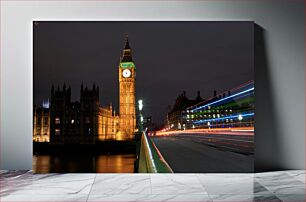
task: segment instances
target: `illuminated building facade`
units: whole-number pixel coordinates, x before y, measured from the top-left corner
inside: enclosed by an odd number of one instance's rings
[[[33,140],[39,142],[50,142],[56,144],[95,144],[96,141],[115,140],[125,140],[132,139],[136,128],[135,84],[136,70],[132,57],[131,49],[129,43],[128,38],[126,38],[125,46],[123,51],[123,55],[120,60],[119,69],[119,115],[116,115],[112,106],[104,107],[100,106],[99,93],[99,87],[93,84],[92,90],[81,85],[80,96],[80,101],[71,102],[71,89],[64,84],[63,89],[51,87],[51,98],[50,109],[40,108],[34,110]]]
[[[132,54],[128,39],[127,37],[125,45],[123,52],[123,56],[121,58],[119,66],[119,105],[120,127],[120,131],[118,135],[121,139],[132,139],[136,128],[136,113],[135,92],[135,88],[136,68],[132,56]]]
[[[44,107],[34,107],[33,126],[33,141],[38,142],[49,142],[50,140],[50,110],[44,104]]]
[[[202,102],[203,100],[200,95],[200,93],[198,90],[196,99],[192,100],[188,99],[186,95],[186,94],[185,90],[183,93],[178,96],[173,107],[172,108],[167,114],[167,122],[166,124],[168,129],[181,129],[185,128],[187,124],[187,120],[185,120],[183,116],[184,112],[186,109],[187,108],[198,103]]]
[[[94,84],[91,90],[81,85],[80,98],[80,102],[71,102],[71,88],[66,89],[65,84],[62,90],[58,89],[55,91],[53,85],[51,91],[51,99],[50,118],[51,122],[50,127],[50,135],[51,133],[50,141],[51,143],[86,144],[93,144],[98,140],[115,140],[117,139],[116,135],[119,129],[119,116],[115,115],[112,106],[106,107],[100,106],[99,95],[99,87]]]
[[[98,139],[101,140],[120,140],[120,137],[118,136],[119,128],[119,116],[115,114],[111,105],[108,107],[101,107],[99,108],[98,123]]]
[[[254,128],[254,111],[255,107],[254,88],[254,81],[250,81],[243,84],[238,87],[226,92],[220,94],[212,98],[197,104],[189,107],[184,111],[182,115],[182,119],[186,122],[186,129],[199,128],[213,129],[216,128],[232,128],[241,127]]]

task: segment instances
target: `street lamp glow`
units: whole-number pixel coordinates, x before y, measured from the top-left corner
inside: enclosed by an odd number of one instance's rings
[[[138,102],[139,116],[139,131],[141,131],[142,133],[143,129],[143,123],[144,119],[142,115],[143,104],[143,100],[139,99]]]
[[[140,111],[143,109],[143,101],[142,100],[138,100],[138,107]]]
[[[240,121],[244,118],[243,117],[240,113],[238,116],[238,120]]]

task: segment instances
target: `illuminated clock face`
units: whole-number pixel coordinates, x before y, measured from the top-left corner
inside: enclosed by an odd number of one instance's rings
[[[125,77],[126,78],[131,76],[131,71],[129,69],[125,69],[124,71],[123,69],[123,77]]]

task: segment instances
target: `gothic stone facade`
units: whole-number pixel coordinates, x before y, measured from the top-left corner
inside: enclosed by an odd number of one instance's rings
[[[33,129],[33,141],[38,142],[49,142],[50,140],[50,110],[47,108],[45,108],[34,106],[34,110]]]
[[[50,143],[69,144],[93,144],[99,140],[116,140],[116,134],[119,129],[119,116],[115,115],[112,106],[106,107],[99,106],[99,88],[94,85],[91,89],[81,86],[80,97],[80,102],[71,102],[71,88],[66,88],[65,84],[63,88],[55,90],[52,85],[51,95],[50,118]]]
[[[44,113],[40,115],[39,113],[34,113],[34,123],[42,124],[36,121],[42,117],[49,116],[49,133],[47,133],[48,138],[39,138],[45,134],[42,130],[37,130],[43,126],[34,125],[34,141],[49,141],[52,143],[62,144],[66,143],[77,144],[93,144],[99,140],[125,140],[132,139],[136,129],[135,88],[136,68],[132,56],[132,52],[129,43],[128,38],[126,38],[123,54],[120,60],[119,68],[119,115],[116,115],[112,107],[113,106],[105,107],[100,106],[99,97],[99,87],[94,85],[91,89],[81,86],[80,95],[80,102],[71,102],[71,88],[64,85],[62,89],[58,88],[55,90],[53,85],[51,89],[51,105],[48,114]],[[40,109],[44,110],[48,109]]]

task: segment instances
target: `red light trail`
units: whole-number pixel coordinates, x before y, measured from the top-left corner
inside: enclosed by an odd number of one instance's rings
[[[233,128],[221,128],[203,129],[194,129],[178,130],[164,131],[166,130],[158,131],[156,132],[156,136],[168,136],[180,134],[197,134],[201,135],[212,134],[219,134],[238,135],[243,135],[254,136],[254,127],[237,127]]]

